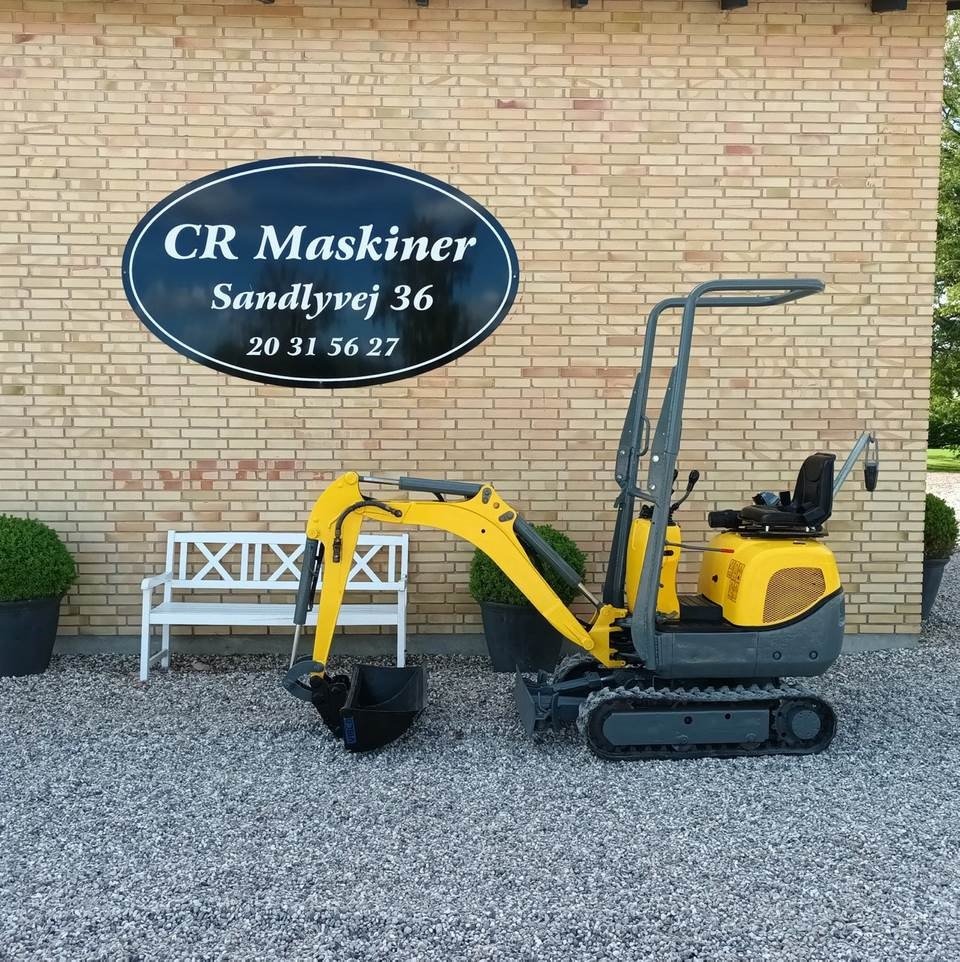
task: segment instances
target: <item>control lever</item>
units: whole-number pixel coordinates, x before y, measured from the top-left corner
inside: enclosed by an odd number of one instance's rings
[[[670,491],[672,496],[674,492],[679,474],[679,470],[675,468],[673,472]]]
[[[671,505],[670,512],[671,515],[687,500],[700,478],[700,472],[694,468],[689,474],[686,489],[684,493],[678,501]]]

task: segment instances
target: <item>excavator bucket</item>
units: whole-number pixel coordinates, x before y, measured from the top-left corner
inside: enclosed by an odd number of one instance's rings
[[[365,752],[381,748],[403,735],[423,710],[426,697],[426,673],[423,667],[406,667],[402,668],[361,665],[355,667],[349,680],[345,675],[326,676],[322,666],[308,657],[296,660],[284,679],[284,687],[298,699],[312,703],[331,732],[342,741],[349,752]]]
[[[381,748],[404,734],[424,708],[426,695],[426,673],[422,667],[407,667],[401,668],[360,665],[353,669],[349,692],[341,713],[342,723],[342,735],[346,749],[353,752],[364,752]]]
[[[381,748],[404,734],[424,708],[426,695],[426,673],[422,667],[385,667],[362,665],[355,667],[350,678],[343,675],[329,675],[324,664],[314,661],[310,656],[298,658],[297,653],[300,636],[317,590],[324,550],[316,539],[306,538],[294,616],[295,629],[289,670],[284,679],[283,685],[295,698],[312,703],[331,732],[343,741],[349,752],[364,752]]]

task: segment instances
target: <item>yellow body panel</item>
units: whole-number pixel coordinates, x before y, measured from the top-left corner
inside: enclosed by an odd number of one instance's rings
[[[715,535],[708,545],[713,549],[721,549],[724,553],[713,551],[704,554],[698,584],[699,592],[722,608],[725,619],[737,626],[758,627],[779,624],[794,619],[841,588],[840,576],[833,553],[826,545],[815,539],[747,538],[732,531]]]
[[[678,525],[671,523],[667,529],[667,546],[664,551],[657,602],[657,613],[665,618],[678,618],[680,609],[676,586],[680,552],[681,533]],[[633,521],[629,536],[625,583],[625,597],[628,610],[633,610],[639,586],[644,555],[651,525],[651,521],[645,518],[638,518]]]
[[[623,665],[615,655],[610,645],[614,621],[628,613],[623,609],[603,605],[586,628],[553,591],[532,562],[513,531],[513,522],[518,513],[488,484],[475,496],[461,501],[364,501],[357,473],[349,472],[331,483],[316,501],[307,525],[307,537],[320,541],[323,551],[323,577],[318,606],[318,619],[314,642],[313,661],[326,665],[362,521],[368,517],[380,523],[422,526],[451,532],[483,550],[524,594],[538,611],[566,638],[584,649],[608,667]],[[334,550],[339,525],[339,550]]]

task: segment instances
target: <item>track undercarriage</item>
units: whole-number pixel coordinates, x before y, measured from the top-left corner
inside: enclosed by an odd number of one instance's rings
[[[836,716],[830,704],[809,691],[771,679],[739,681],[735,679],[685,681],[656,678],[638,668],[607,669],[588,656],[575,654],[561,663],[551,677],[542,673],[535,682],[517,674],[515,694],[522,722],[528,733],[577,724],[591,750],[600,757],[615,760],[667,759],[713,757],[725,758],[780,754],[815,754],[827,748],[835,732]]]

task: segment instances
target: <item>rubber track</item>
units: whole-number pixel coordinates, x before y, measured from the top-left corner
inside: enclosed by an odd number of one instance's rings
[[[592,670],[599,672],[604,671],[604,666],[591,655],[579,652],[567,656],[558,663],[552,674],[551,679],[554,683],[578,676],[581,669]]]
[[[600,757],[615,760],[641,760],[703,758],[726,758],[789,754],[794,755],[818,753],[827,748],[835,734],[836,716],[829,703],[808,690],[791,686],[757,685],[743,686],[684,688],[630,688],[604,689],[589,695],[580,708],[577,725],[591,750]],[[768,739],[755,745],[708,744],[700,745],[614,746],[600,742],[605,706],[621,700],[640,712],[647,707],[661,711],[666,706],[681,713],[692,708],[705,707],[721,710],[727,707],[735,710],[751,703],[771,710],[771,725]],[[813,703],[826,720],[818,738],[810,744],[796,745],[778,729],[777,720],[794,702]]]

